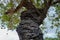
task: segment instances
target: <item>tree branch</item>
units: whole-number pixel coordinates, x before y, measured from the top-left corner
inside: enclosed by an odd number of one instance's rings
[[[60,0],[58,0],[54,2],[51,4],[53,5],[57,3],[60,3]]]
[[[21,0],[20,4],[14,9],[14,8],[9,9],[5,14],[10,14],[8,13],[12,14],[18,11],[23,7],[25,7],[27,9],[35,9],[37,8],[33,5],[32,0]]]
[[[48,0],[44,0],[44,3],[46,7],[47,1]]]
[[[45,5],[44,9],[44,13],[48,13],[47,12],[53,1],[54,0],[44,0]]]

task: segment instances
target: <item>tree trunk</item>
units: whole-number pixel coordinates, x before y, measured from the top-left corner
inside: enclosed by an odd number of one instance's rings
[[[26,8],[28,10],[21,13],[21,21],[18,27],[17,26],[17,30],[16,30],[18,34],[20,40],[43,40],[43,34],[40,28],[39,29],[39,25],[41,25],[43,21],[46,16],[47,12],[51,5],[58,3],[60,3],[60,0],[58,0],[55,2],[52,1],[54,0],[44,0],[44,7],[41,9],[36,9],[36,7],[32,4],[34,3],[27,1],[29,0],[25,0],[21,1],[21,5],[20,3],[16,8],[17,9],[13,9],[13,8],[9,10],[4,14],[6,14],[10,13],[11,15],[19,10],[22,6]],[[31,1],[32,0],[30,0],[30,1]],[[41,7],[42,7],[42,6],[41,5]],[[11,11],[12,10],[14,11]]]
[[[42,24],[44,18],[45,18],[42,14],[40,15],[42,16],[38,15],[38,13],[34,10],[27,10],[29,11],[25,11],[21,13],[21,22],[19,23],[19,27],[18,25],[16,32],[17,30],[18,35],[20,40],[43,40],[43,34],[40,28],[39,27],[40,24]],[[37,10],[41,12],[39,14],[42,12],[40,11],[42,10]]]
[[[38,24],[33,21],[29,19],[27,20],[22,20],[17,29],[18,35],[20,40],[43,40],[43,35],[40,29]]]

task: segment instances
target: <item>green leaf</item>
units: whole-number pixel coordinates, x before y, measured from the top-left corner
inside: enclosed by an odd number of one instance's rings
[[[16,17],[13,18],[13,23],[15,24],[19,23],[19,19]]]
[[[11,18],[7,15],[3,15],[2,18],[2,20],[7,21],[11,20],[9,19]]]
[[[0,7],[3,8],[4,8],[4,6],[1,2]]]

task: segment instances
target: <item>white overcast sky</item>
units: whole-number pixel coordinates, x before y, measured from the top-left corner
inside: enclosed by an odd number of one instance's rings
[[[18,40],[19,39],[17,34],[16,31],[13,31],[9,30],[9,31],[6,29],[0,29],[0,40]],[[7,35],[7,33],[8,33],[8,34]]]

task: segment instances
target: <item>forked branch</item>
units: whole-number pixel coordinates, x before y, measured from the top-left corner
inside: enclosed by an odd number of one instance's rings
[[[12,14],[16,12],[22,8],[23,7],[27,8],[28,9],[35,8],[34,5],[33,5],[31,0],[21,0],[20,4],[14,9],[13,7],[6,12],[5,14],[10,14],[8,13]]]
[[[28,8],[26,9],[30,9],[35,8],[37,12],[37,10],[36,7],[33,5],[32,0],[21,0],[20,4],[14,9],[13,7],[6,12],[5,14],[12,14],[18,11],[23,7]],[[47,12],[49,8],[52,4],[60,3],[60,0],[56,0],[54,3],[53,0],[44,0],[44,3],[45,5],[43,9],[44,9],[44,13],[48,13]],[[29,2],[29,3],[28,4],[28,2]]]

